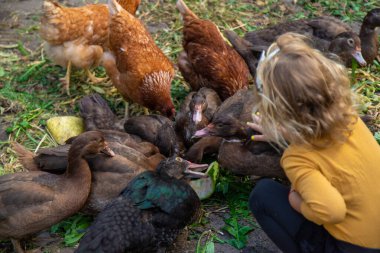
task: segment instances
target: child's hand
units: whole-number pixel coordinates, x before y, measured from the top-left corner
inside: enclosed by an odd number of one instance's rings
[[[260,123],[261,123],[261,118],[259,116],[255,115],[253,115],[253,121],[255,122],[247,122],[247,125],[251,128],[260,133],[262,133],[263,132],[262,127]],[[265,135],[261,134],[262,135],[253,135],[251,138],[252,140],[257,141],[263,141],[267,142],[268,140]]]
[[[298,212],[301,213],[301,205],[303,200],[301,196],[298,192],[293,189],[291,189],[289,193],[288,198],[289,202],[293,209],[294,209]]]

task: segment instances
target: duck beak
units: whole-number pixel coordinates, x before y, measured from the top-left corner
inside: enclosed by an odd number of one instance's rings
[[[188,178],[204,178],[209,176],[205,173],[199,172],[208,168],[208,164],[198,164],[192,163],[188,161],[188,165],[184,172]]]
[[[115,156],[115,153],[111,150],[107,144],[105,146],[101,151],[101,153],[103,153],[111,157]]]
[[[357,49],[353,51],[352,54],[352,55],[356,61],[361,65],[359,66],[366,66],[367,64],[365,60],[362,55],[361,50],[360,48],[355,48]]]
[[[188,166],[187,168],[192,170],[195,171],[203,171],[207,169],[208,168],[208,164],[199,164],[193,163],[189,161],[188,162]]]
[[[196,131],[192,137],[193,138],[199,138],[207,136],[210,136],[210,130],[209,126],[206,127],[200,130]]]
[[[196,125],[197,124],[202,120],[202,105],[195,105],[195,111],[192,118]]]

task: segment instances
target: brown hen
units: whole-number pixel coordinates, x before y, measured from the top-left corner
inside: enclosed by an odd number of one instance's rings
[[[155,43],[153,39],[141,21],[126,11],[114,0],[109,2],[110,18],[110,28],[109,39],[111,52],[105,52],[102,63],[116,88],[126,100],[131,100],[149,109],[158,111],[164,115],[170,118],[174,117],[175,111],[170,92],[171,82],[174,76],[174,69],[172,64]]]
[[[43,5],[43,14],[41,19],[40,34],[42,38],[46,41],[46,52],[53,62],[67,68],[66,76],[63,80],[64,85],[69,95],[69,89],[71,66],[86,69],[88,75],[93,84],[104,79],[96,78],[89,70],[89,68],[98,65],[102,56],[104,48],[108,48],[108,32],[109,12],[106,4],[92,4],[80,7],[65,7],[51,0],[44,0]],[[132,14],[136,12],[141,0],[119,0],[121,5]]]
[[[233,95],[238,90],[247,87],[249,74],[248,67],[240,55],[225,42],[216,25],[208,20],[203,20],[197,17],[186,5],[182,0],[178,0],[177,7],[181,14],[184,22],[183,33],[183,44],[184,50],[180,55],[178,61],[179,69],[185,79],[195,91],[199,90],[202,86],[214,89],[223,100]]]

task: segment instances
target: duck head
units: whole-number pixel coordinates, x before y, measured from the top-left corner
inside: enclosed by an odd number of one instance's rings
[[[108,156],[114,156],[115,154],[109,147],[104,138],[102,133],[99,131],[87,131],[78,136],[71,140],[71,147],[68,154],[69,158],[72,157],[76,157],[81,156],[81,157],[93,155],[100,153],[104,153]]]
[[[351,59],[354,58],[360,65],[361,66],[366,66],[367,64],[362,55],[361,48],[361,42],[359,36],[352,32],[343,32],[338,35],[332,40],[330,45],[329,47],[329,51],[338,55],[341,59],[346,65],[350,65]]]
[[[212,122],[204,128],[195,132],[193,136],[194,138],[198,138],[208,136],[218,136],[226,138],[231,137],[243,137],[240,135],[245,135],[246,126],[242,124],[239,120],[232,116],[227,114],[220,117],[214,118]]]
[[[375,29],[375,28],[380,26],[380,8],[375,8],[368,12],[363,21],[363,26],[367,27],[371,29]]]
[[[157,168],[157,173],[162,176],[170,178],[182,179],[183,177],[198,178],[207,177],[206,173],[199,172],[208,168],[208,164],[198,164],[192,163],[188,161],[177,156],[173,156],[171,157],[166,159],[160,162]]]
[[[196,124],[197,124],[202,121],[203,116],[203,112],[206,110],[208,105],[206,99],[205,95],[198,92],[193,94],[190,104],[189,103],[190,110],[192,117],[192,121]]]

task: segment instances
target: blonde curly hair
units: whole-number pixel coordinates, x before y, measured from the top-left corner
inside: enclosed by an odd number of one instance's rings
[[[304,36],[293,33],[288,33],[281,36],[269,47],[267,55],[272,55],[261,61],[257,70],[257,80],[263,84],[257,109],[262,115],[261,124],[263,128],[263,133],[272,141],[276,143],[282,148],[286,148],[288,144],[305,144],[317,147],[323,147],[335,141],[345,141],[352,131],[352,127],[358,118],[354,104],[353,94],[350,88],[350,82],[345,67],[327,58],[317,50],[310,47],[308,39]]]

